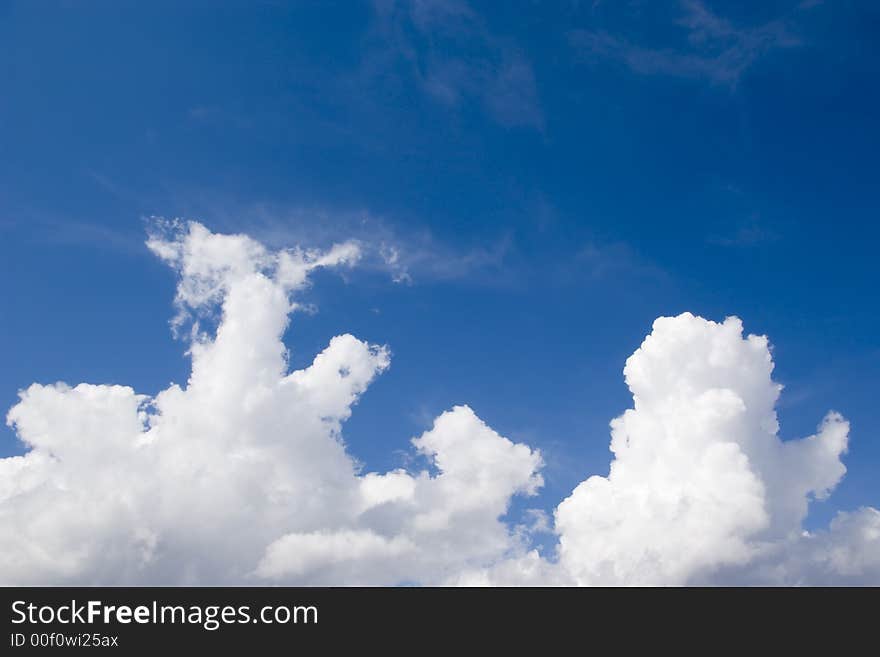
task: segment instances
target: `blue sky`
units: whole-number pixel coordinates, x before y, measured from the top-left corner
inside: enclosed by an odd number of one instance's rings
[[[393,365],[368,391],[345,429],[351,451],[371,469],[396,467],[409,440],[452,404],[467,402],[498,432],[542,449],[547,464],[540,504],[550,509],[589,473],[608,472],[608,422],[631,404],[621,369],[658,317],[688,310],[715,320],[738,314],[748,331],[771,337],[778,380],[786,386],[779,408],[784,439],[809,435],[830,407],[853,422],[847,475],[828,504],[814,506],[808,523],[826,524],[835,509],[880,502],[880,418],[875,400],[880,361],[877,333],[877,180],[880,12],[868,2],[766,2],[744,10],[740,3],[535,2],[394,5],[390,3],[0,3],[0,8],[0,231],[1,405],[7,409],[30,382],[119,382],[150,394],[188,375],[185,346],[168,331],[175,275],[143,247],[147,216],[195,218],[216,231],[243,231],[278,248],[300,242],[321,245],[349,237],[373,241],[377,251],[360,270],[320,274],[305,297],[319,312],[296,315],[289,337],[293,365],[305,364],[335,334],[346,332],[391,347]],[[0,455],[23,452],[13,433],[3,427]],[[399,252],[398,266],[384,264],[379,247]]]

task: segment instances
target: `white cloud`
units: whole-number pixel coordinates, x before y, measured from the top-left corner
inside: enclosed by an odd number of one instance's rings
[[[177,327],[191,320],[191,374],[186,386],[172,385],[151,399],[120,385],[31,385],[8,415],[8,422],[31,449],[25,456],[0,459],[0,579],[5,584],[76,583],[230,583],[269,581],[323,583],[437,582],[458,569],[492,563],[514,547],[518,537],[498,520],[515,493],[532,494],[541,483],[539,453],[501,438],[464,406],[445,412],[415,444],[438,472],[359,474],[341,439],[341,426],[373,378],[389,366],[389,350],[346,335],[336,336],[306,369],[288,372],[282,336],[295,305],[290,296],[303,287],[312,269],[352,263],[359,253],[353,244],[338,245],[323,253],[299,250],[271,252],[245,235],[214,235],[198,223],[158,225],[147,246],[179,272]]]
[[[314,268],[350,265],[358,259],[358,245],[345,242],[324,252],[297,250],[271,251],[244,235],[214,235],[198,223],[159,225],[147,245],[179,272],[177,328],[190,324],[191,375],[185,386],[171,385],[151,399],[121,385],[31,385],[8,414],[8,422],[31,450],[23,456],[0,459],[0,577],[3,584],[206,584],[249,583],[355,584],[436,583],[483,584],[880,583],[880,512],[870,507],[839,515],[826,532],[804,533],[801,527],[811,498],[827,496],[843,476],[849,424],[830,412],[814,437],[780,442],[774,406],[781,390],[771,377],[773,365],[766,337],[744,336],[738,318],[718,324],[688,314],[656,320],[651,334],[627,362],[625,373],[634,406],[612,422],[610,474],[587,478],[556,510],[554,528],[538,510],[527,511],[524,525],[503,522],[513,495],[534,495],[542,484],[540,453],[497,434],[464,405],[443,413],[412,445],[429,463],[428,470],[362,474],[341,439],[341,426],[373,379],[389,366],[389,350],[345,334],[335,337],[307,368],[290,372],[282,339],[298,292]],[[530,547],[534,532],[556,531],[559,553],[549,560]]]
[[[795,584],[818,581],[880,581],[880,515],[874,508],[837,516],[829,531],[812,536],[801,530],[810,499],[826,497],[846,472],[840,458],[847,448],[849,425],[838,413],[828,413],[815,436],[783,443],[779,438],[775,404],[782,388],[772,380],[773,362],[766,337],[743,336],[741,320],[731,317],[720,324],[687,314],[655,320],[652,332],[627,362],[624,373],[633,398],[633,408],[611,422],[613,458],[608,476],[594,476],[581,483],[556,509],[556,529],[559,535],[558,570],[580,585],[656,585],[730,583]],[[516,562],[482,574],[489,581],[516,581]],[[529,582],[535,566],[534,558],[524,561],[524,581]]]
[[[404,581],[442,583],[461,571],[496,562],[519,549],[517,535],[497,519],[506,511],[512,494],[533,495],[544,482],[536,471],[541,465],[540,454],[521,444],[514,444],[489,428],[466,406],[458,406],[436,418],[433,428],[412,442],[418,451],[428,457],[439,472],[435,477],[424,471],[414,475],[398,470],[382,475],[372,472],[359,479],[360,513],[351,524],[364,529],[287,534],[270,545],[256,572],[266,578],[301,576],[307,583],[330,581],[352,584],[389,584]]]

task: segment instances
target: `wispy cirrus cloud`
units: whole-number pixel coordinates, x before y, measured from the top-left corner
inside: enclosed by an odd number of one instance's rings
[[[177,204],[182,216],[210,217],[213,224],[226,231],[246,231],[270,247],[281,248],[290,243],[309,244],[326,247],[337,241],[352,240],[358,244],[361,253],[359,267],[361,271],[386,272],[396,283],[415,284],[430,282],[468,281],[472,285],[503,285],[513,282],[517,276],[512,261],[517,250],[513,234],[502,232],[481,241],[452,242],[436,234],[421,223],[390,219],[369,209],[320,205],[293,206],[267,202],[244,203],[212,194],[201,196],[191,191],[184,195],[188,201]]]
[[[328,244],[345,236],[358,242],[362,253],[362,268],[388,272],[394,282],[410,284],[422,282],[467,280],[474,284],[491,280],[496,284],[508,282],[515,276],[509,260],[514,250],[514,240],[511,234],[501,234],[485,242],[466,244],[453,244],[442,239],[425,227],[406,228],[367,211],[335,211],[318,208],[295,208],[282,210],[257,207],[248,222],[249,229],[269,245],[278,246],[294,240],[299,242]]]
[[[363,72],[369,77],[385,76],[395,69],[411,76],[423,91],[438,102],[451,108],[461,107],[467,100],[476,101],[498,123],[506,127],[520,126],[543,129],[544,121],[532,65],[521,49],[510,39],[501,36],[489,29],[479,14],[465,2],[458,0],[384,0],[374,2],[376,19]]]
[[[711,235],[707,238],[707,242],[717,246],[740,247],[747,247],[771,243],[780,239],[780,235],[772,229],[761,224],[759,216],[753,216],[746,222],[741,224],[728,233]]]
[[[760,58],[773,51],[802,45],[790,15],[753,25],[739,25],[716,13],[700,0],[683,0],[679,5],[680,17],[674,21],[677,35],[666,45],[648,45],[622,34],[602,29],[579,29],[569,33],[570,44],[579,52],[622,62],[634,72],[645,75],[662,75],[705,80],[713,84],[735,88],[743,76]]]

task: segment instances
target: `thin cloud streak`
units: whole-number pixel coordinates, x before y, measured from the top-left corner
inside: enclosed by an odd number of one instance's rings
[[[735,89],[745,73],[762,57],[775,50],[793,48],[803,44],[795,32],[791,20],[783,18],[748,27],[738,26],[711,11],[706,5],[698,0],[686,0],[681,3],[682,15],[675,23],[684,30],[684,41],[667,47],[653,47],[642,45],[624,36],[604,30],[575,30],[569,33],[569,41],[574,49],[587,56],[596,56],[622,62],[635,73],[646,75],[658,75],[705,80],[715,85]]]
[[[467,3],[454,0],[419,0],[410,2],[375,2],[375,26],[367,43],[371,44],[363,69],[365,79],[375,79],[401,69],[411,76],[425,93],[439,103],[453,109],[459,108],[468,100],[475,100],[499,124],[505,127],[524,127],[543,130],[544,118],[538,96],[534,72],[530,61],[515,43],[490,31],[481,18]]]

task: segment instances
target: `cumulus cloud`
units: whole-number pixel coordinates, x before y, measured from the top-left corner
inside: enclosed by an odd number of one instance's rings
[[[615,454],[607,477],[594,476],[581,483],[557,509],[561,563],[581,583],[631,583],[660,584],[688,582],[721,565],[746,563],[756,556],[761,540],[777,540],[799,532],[810,496],[825,497],[846,471],[839,457],[846,450],[849,426],[840,415],[829,413],[815,437],[783,443],[777,436],[778,424],[774,407],[781,389],[771,378],[773,365],[766,338],[751,335],[743,339],[741,321],[730,317],[722,325],[686,314],[657,320],[642,346],[628,359],[624,372],[635,406],[612,422],[611,451]]]
[[[30,449],[26,455],[0,460],[0,579],[5,584],[128,583],[210,584],[252,582],[355,583],[437,582],[459,569],[493,562],[516,547],[517,536],[499,521],[514,493],[533,494],[541,484],[539,453],[500,437],[463,405],[440,416],[431,430],[412,442],[434,471],[361,474],[341,439],[341,426],[372,380],[389,366],[389,350],[346,335],[336,336],[306,369],[289,372],[282,337],[296,303],[293,298],[315,268],[348,265],[358,258],[357,246],[342,243],[325,252],[298,250],[271,252],[244,235],[215,235],[197,223],[160,225],[147,246],[178,272],[176,328],[189,327],[192,372],[185,386],[172,385],[151,398],[122,385],[34,385],[23,391],[6,419]]]
[[[590,476],[559,504],[552,528],[546,515],[533,510],[518,524],[506,518],[513,496],[533,496],[542,485],[540,452],[499,435],[466,406],[454,406],[411,444],[428,465],[425,469],[362,473],[342,440],[342,426],[373,379],[390,366],[389,349],[346,335],[335,336],[308,367],[290,372],[282,337],[313,269],[353,265],[360,255],[356,243],[341,243],[325,251],[299,249],[271,251],[245,235],[216,235],[197,223],[159,223],[147,246],[179,273],[174,326],[188,340],[192,369],[186,385],[171,385],[151,398],[123,385],[33,385],[24,391],[6,419],[30,449],[25,455],[0,459],[0,580],[5,584],[227,584],[250,583],[349,584],[672,584],[741,583],[808,584],[880,582],[880,512],[870,507],[839,514],[827,530],[811,533],[801,529],[811,499],[827,497],[844,475],[849,426],[842,416],[829,412],[814,437],[781,442],[774,408],[780,391],[766,337],[745,336],[738,318],[716,323],[688,314],[659,320],[624,369],[634,406],[612,422],[612,461],[608,476]],[[534,532],[556,532],[556,551],[545,556],[530,546]]]
[[[733,316],[720,324],[687,314],[655,320],[652,332],[627,362],[624,371],[634,406],[612,421],[610,448],[614,456],[607,476],[590,476],[557,506],[555,517],[559,540],[557,564],[541,564],[536,553],[475,576],[493,584],[534,580],[536,570],[557,568],[556,578],[566,578],[579,585],[662,585],[732,583],[792,584],[846,582],[880,582],[880,512],[872,508],[838,515],[829,530],[810,535],[801,528],[810,500],[826,498],[847,471],[840,459],[847,449],[849,424],[839,413],[829,412],[814,435],[801,440],[781,441],[775,406],[782,387],[772,380],[773,362],[766,336],[744,335],[741,321]]]

